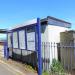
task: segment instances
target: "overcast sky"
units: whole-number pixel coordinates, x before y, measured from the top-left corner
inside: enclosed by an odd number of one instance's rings
[[[51,16],[61,19],[68,21],[72,23],[72,29],[75,29],[75,0],[0,0],[0,28],[8,28],[15,25],[31,19],[36,18],[38,17],[43,18],[47,16]]]

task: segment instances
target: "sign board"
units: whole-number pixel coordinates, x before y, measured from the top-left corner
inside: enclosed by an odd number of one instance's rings
[[[18,37],[17,32],[13,32],[13,48],[18,48]]]
[[[29,32],[31,33],[27,33],[27,50],[30,50],[35,51],[35,32]]]
[[[19,30],[19,45],[20,49],[26,49],[26,47],[25,40],[26,42],[25,37],[25,30],[21,30],[20,32]]]

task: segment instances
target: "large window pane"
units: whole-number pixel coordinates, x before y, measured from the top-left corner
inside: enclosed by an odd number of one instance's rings
[[[23,30],[19,31],[19,43],[20,49],[26,49],[25,42],[25,32],[26,31]]]
[[[13,48],[18,48],[18,37],[17,32],[13,32]]]
[[[27,29],[27,50],[30,50],[35,51],[35,28],[33,27],[31,27]]]
[[[8,47],[12,47],[11,42],[11,33],[8,33]]]

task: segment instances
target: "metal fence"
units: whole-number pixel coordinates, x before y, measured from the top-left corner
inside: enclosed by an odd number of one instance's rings
[[[59,61],[62,65],[66,72],[66,70],[69,72],[75,69],[75,44],[72,42],[59,43],[51,42],[42,42],[41,46],[42,50],[42,66],[44,73],[46,71],[50,72],[51,71],[51,67],[53,59],[55,59]],[[9,48],[9,56],[13,58],[13,59],[17,59],[21,61],[31,65],[35,67],[37,67],[38,64],[37,61],[38,63],[37,52],[24,50],[14,49]],[[58,74],[57,72],[57,75],[61,75],[63,74]]]
[[[52,64],[52,59],[57,59],[58,58],[57,54],[58,56],[57,51],[57,44],[55,43],[50,42],[52,43],[49,42],[42,42],[42,56],[43,68],[44,72],[45,71],[50,69],[50,65]]]
[[[43,71],[51,71],[51,67],[53,59],[55,59],[60,62],[66,73],[67,70],[67,74],[64,75],[68,75],[72,73],[72,71],[75,75],[74,69],[75,71],[75,44],[72,42],[66,42],[62,43],[64,42],[57,43],[53,42],[55,43],[51,42],[43,42],[42,45],[42,52],[43,66]],[[56,74],[59,75],[63,75],[61,74]]]

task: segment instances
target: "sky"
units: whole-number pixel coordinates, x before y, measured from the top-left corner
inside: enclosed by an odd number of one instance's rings
[[[72,28],[70,29],[75,29],[75,0],[0,0],[0,29],[3,28],[3,29],[8,28],[10,28],[14,26],[22,23],[28,20],[33,19],[38,17],[40,18],[44,18],[48,16],[52,16],[57,18],[62,19],[71,23],[72,23]]]

